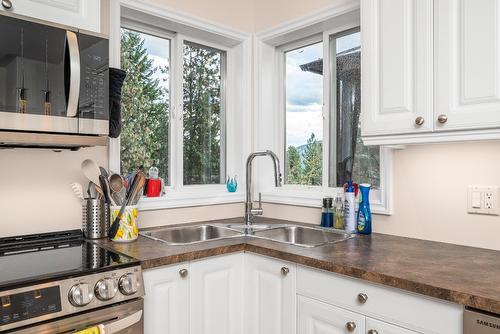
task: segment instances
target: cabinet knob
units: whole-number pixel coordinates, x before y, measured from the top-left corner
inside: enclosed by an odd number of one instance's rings
[[[417,126],[421,126],[423,125],[425,120],[424,117],[420,116],[415,119],[415,123]]]
[[[364,304],[367,302],[368,298],[367,294],[363,293],[359,293],[358,295],[358,299],[359,303]]]
[[[2,0],[2,6],[6,9],[11,9],[12,7],[12,2],[9,0]]]
[[[290,271],[288,267],[282,267],[281,270],[282,275],[286,276]]]
[[[347,322],[346,324],[346,328],[349,332],[353,332],[356,328],[356,326],[355,322]]]
[[[378,332],[379,331],[375,330],[372,329],[368,331],[368,334],[378,334]]]
[[[446,123],[448,119],[446,115],[442,114],[438,116],[438,121],[441,125],[442,124]]]
[[[179,275],[183,278],[187,277],[188,273],[188,270],[186,269],[182,269],[179,271]]]

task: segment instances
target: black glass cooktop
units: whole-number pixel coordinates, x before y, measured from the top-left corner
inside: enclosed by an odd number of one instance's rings
[[[79,230],[46,234],[42,234],[8,238],[0,238],[0,290],[5,290],[28,284],[37,284],[48,280],[59,279],[105,271],[139,264],[138,260],[103,248],[93,243],[84,240]]]

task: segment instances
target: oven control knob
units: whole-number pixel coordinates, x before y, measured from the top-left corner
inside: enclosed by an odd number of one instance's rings
[[[80,283],[75,285],[70,289],[68,297],[70,302],[73,306],[82,307],[90,303],[94,297],[93,292],[89,284],[85,283]]]
[[[137,292],[139,287],[139,282],[135,273],[129,273],[122,276],[119,281],[119,288],[121,293],[125,295],[131,295]]]
[[[112,278],[103,278],[105,279],[100,279],[96,284],[94,290],[94,292],[96,296],[99,300],[106,301],[112,299],[116,294],[118,290],[118,285],[116,280]]]

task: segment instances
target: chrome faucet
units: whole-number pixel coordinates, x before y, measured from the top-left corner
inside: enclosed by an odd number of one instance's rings
[[[251,225],[253,216],[259,215],[263,214],[261,199],[261,195],[259,192],[259,207],[255,209],[253,208],[254,202],[253,204],[252,169],[252,163],[255,157],[260,156],[269,156],[273,161],[274,167],[275,187],[281,187],[282,183],[282,177],[280,171],[280,164],[279,159],[275,153],[269,150],[265,151],[258,151],[250,154],[247,159],[246,164],[246,190],[245,213],[245,225]]]

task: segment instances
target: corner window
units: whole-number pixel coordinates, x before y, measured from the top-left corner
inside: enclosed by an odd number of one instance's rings
[[[297,190],[299,185],[306,189],[320,191],[341,187],[349,180],[360,183],[370,183],[373,189],[378,190],[381,186],[381,152],[378,146],[365,146],[361,139],[361,41],[359,27],[330,34],[324,34],[288,44],[278,48],[282,55],[283,91],[284,127],[285,183]],[[328,60],[324,61],[325,54]]]
[[[169,111],[170,97],[170,40],[147,33],[121,28],[121,67],[128,73],[122,89],[122,132],[120,138],[121,173],[126,174],[136,170],[142,166],[147,170],[152,166],[157,166],[163,179],[168,182],[169,164],[169,124],[170,115]]]
[[[184,185],[205,184],[218,184],[225,183],[226,174],[225,169],[225,93],[224,89],[226,62],[226,52],[186,41],[184,45],[183,56],[183,159]]]

